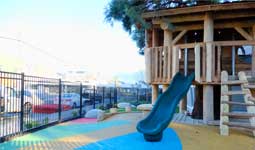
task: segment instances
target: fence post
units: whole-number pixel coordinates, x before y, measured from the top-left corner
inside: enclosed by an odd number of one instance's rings
[[[114,105],[118,104],[117,103],[117,87],[115,87],[114,90]]]
[[[110,98],[109,96],[110,100],[110,105],[113,105],[112,104],[112,102],[111,97],[112,99],[111,92],[111,86],[110,88]],[[112,107],[112,106],[111,106],[111,107]]]
[[[148,103],[147,92],[147,88],[143,89],[145,90],[145,99],[146,103]]]
[[[96,102],[95,93],[95,84],[93,87],[93,107],[95,110],[95,100]]]
[[[20,129],[21,133],[22,133],[24,129],[23,130],[24,116],[24,75],[25,77],[24,73],[21,73],[21,106],[20,121]]]
[[[82,88],[82,83],[80,83],[80,109],[79,111],[80,115],[81,118],[82,114],[82,106],[83,108],[82,103],[82,90],[83,86]],[[85,105],[85,103],[83,104]],[[84,107],[85,107],[86,106],[84,106]]]
[[[105,91],[105,87],[103,87],[102,91],[103,89],[102,93],[103,91],[102,95],[102,99],[103,105],[104,107],[104,97]]]
[[[61,102],[62,88],[62,83],[60,78],[59,80],[59,100],[58,111],[59,109],[58,116],[58,121],[61,122],[61,110],[62,112],[61,106]]]
[[[139,100],[139,88],[137,88],[137,103]]]

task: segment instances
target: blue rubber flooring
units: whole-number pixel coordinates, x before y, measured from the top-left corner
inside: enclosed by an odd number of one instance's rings
[[[129,124],[129,122],[125,120],[117,120],[115,121],[108,121],[90,124],[75,124],[57,125],[44,129],[19,137],[16,138],[10,141],[5,142],[0,144],[0,150],[13,150],[23,148],[44,142],[56,140],[60,138],[69,137],[81,134],[85,134],[87,133],[96,131],[115,126],[117,126]]]
[[[145,141],[142,134],[137,132],[132,133],[112,138],[100,141],[83,146],[76,148],[76,150],[182,150],[182,146],[181,142],[179,138],[173,129],[169,128],[164,131],[162,140],[159,142],[149,142]]]

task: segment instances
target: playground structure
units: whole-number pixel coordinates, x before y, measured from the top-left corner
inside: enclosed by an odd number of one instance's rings
[[[179,8],[175,8],[160,10],[146,12],[141,15],[146,22],[151,24],[150,28],[146,29],[145,33],[146,49],[145,47],[146,80],[152,87],[152,105],[158,97],[158,91],[159,85],[163,85],[163,91],[165,91],[176,72],[180,72],[186,75],[195,71],[195,82],[193,83],[196,87],[196,99],[192,116],[199,118],[203,118],[203,122],[206,124],[220,119],[221,110],[222,80],[221,72],[225,70],[232,75],[228,78],[237,79],[238,72],[243,71],[250,72],[253,76],[255,69],[255,2],[238,2],[232,3],[205,5]],[[185,98],[180,103],[180,112],[185,112],[187,109],[187,102]],[[249,118],[254,120],[254,112],[252,112]]]

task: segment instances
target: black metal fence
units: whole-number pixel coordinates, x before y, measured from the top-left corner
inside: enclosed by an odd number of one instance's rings
[[[81,117],[89,110],[95,108],[108,109],[120,102],[127,102],[136,105],[143,103],[150,103],[151,95],[151,90],[146,88],[131,88],[109,87],[102,87],[83,85],[79,82],[75,82],[61,81],[61,79],[48,78],[26,75],[22,73],[13,73],[0,71],[0,142],[15,135],[52,124],[56,123]]]

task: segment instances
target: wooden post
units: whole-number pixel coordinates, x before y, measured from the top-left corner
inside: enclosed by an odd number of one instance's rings
[[[212,67],[214,66],[212,63],[213,52],[212,47],[213,49],[212,44],[214,35],[213,30],[214,32],[214,25],[212,15],[210,12],[206,12],[205,14],[204,21],[204,41],[206,44],[206,82],[211,82],[212,80]],[[213,86],[211,85],[204,85],[203,90],[203,119],[204,123],[208,123],[208,121],[214,120],[214,105],[213,100],[214,102],[214,97]]]
[[[153,84],[152,87],[152,105],[154,105],[157,99],[158,95],[158,85],[157,84]]]
[[[152,47],[154,47],[158,46],[158,39],[159,41],[158,33],[157,29],[153,28],[152,31]],[[154,104],[155,103],[158,96],[158,84],[153,84],[151,85],[152,87],[152,104]],[[154,74],[157,73],[157,66],[155,65],[156,63],[154,64],[154,68],[152,70],[155,72],[151,72]],[[154,58],[151,58],[156,60],[153,62],[157,62],[157,58],[158,60],[157,56],[158,55],[153,55],[154,57]],[[154,80],[157,79],[157,76],[154,76]],[[157,57],[155,59],[155,56]]]
[[[152,58],[151,60],[152,56],[152,50],[153,49],[149,48],[151,43],[150,39],[149,41],[151,34],[150,36],[150,32],[147,30],[145,30],[145,47],[144,51],[145,61],[145,81],[149,84],[151,84],[152,80]]]
[[[170,48],[172,46],[172,42],[173,36],[172,31],[171,31],[167,29],[165,29],[164,32],[164,44],[163,42],[164,46],[168,47],[167,48],[166,50],[168,51],[165,51],[167,55],[165,55],[164,68],[165,69],[164,73],[164,77],[165,81],[164,79],[165,82],[170,82],[167,80],[171,78],[170,74],[171,76],[170,72],[171,74],[171,66],[172,62],[171,61],[170,63],[171,59],[169,59],[171,55]],[[163,85],[163,89],[164,91],[164,86],[169,85],[167,84],[165,85]]]
[[[205,14],[204,23],[204,41],[206,44],[206,80],[207,82],[211,82],[212,80],[212,65],[213,67],[212,60],[212,48],[213,48],[211,43],[213,40],[214,34],[213,29],[214,31],[214,27],[212,15],[211,13],[207,13]]]
[[[255,45],[253,46],[252,55],[252,74],[254,74],[255,70]],[[255,23],[252,28],[253,39],[255,40]]]
[[[221,135],[225,135],[225,136],[229,135],[229,127],[227,125],[223,124],[224,122],[227,123],[229,122],[229,117],[227,116],[220,115],[220,133]],[[225,103],[221,103],[221,113],[229,113],[229,105]],[[221,76],[221,81],[224,82],[228,81],[228,73],[226,71],[222,71]],[[221,93],[224,94],[222,93],[227,93],[228,91],[228,85],[224,84],[226,85],[221,85]],[[225,101],[228,102],[229,100],[229,96],[227,95],[221,95],[221,102]]]

